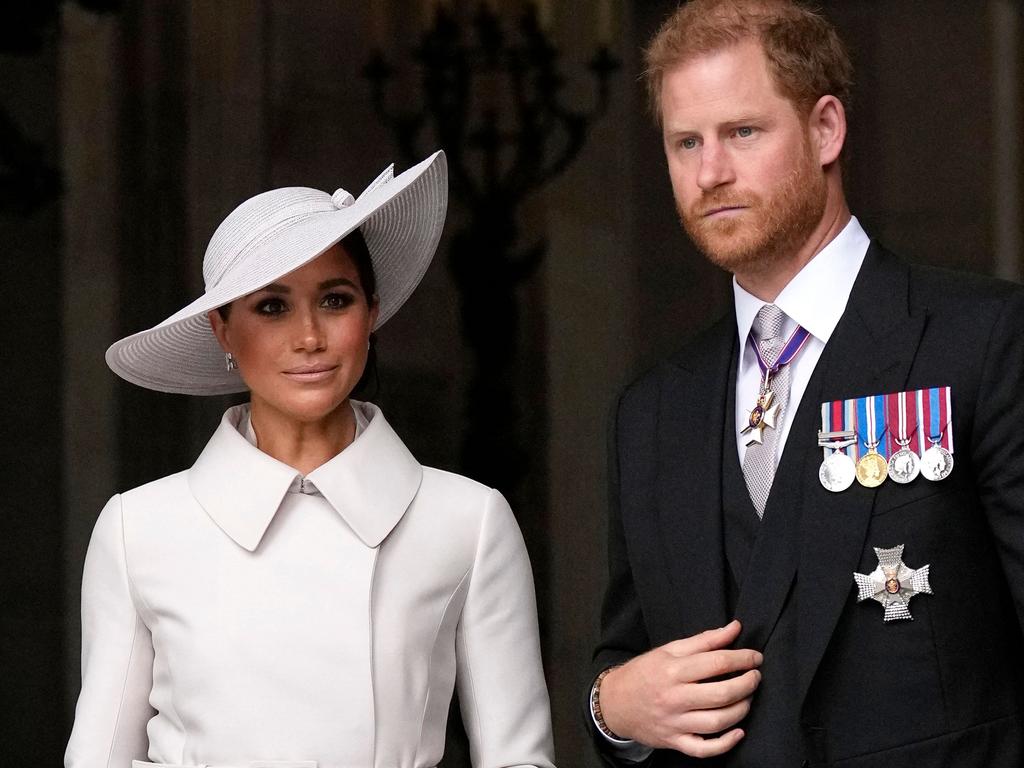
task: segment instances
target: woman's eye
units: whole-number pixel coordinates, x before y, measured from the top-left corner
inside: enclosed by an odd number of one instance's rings
[[[262,315],[274,316],[282,314],[287,309],[284,303],[281,299],[273,298],[269,298],[261,301],[256,305],[256,312]]]
[[[689,150],[696,148],[697,144],[696,138],[692,137],[688,137],[680,140],[680,147],[684,149]]]
[[[321,305],[328,309],[343,309],[351,305],[354,300],[354,295],[347,293],[332,293],[325,296],[322,300]]]

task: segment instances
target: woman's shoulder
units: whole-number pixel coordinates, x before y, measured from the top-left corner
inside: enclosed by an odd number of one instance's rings
[[[463,500],[469,503],[486,504],[493,501],[495,496],[503,498],[498,490],[463,475],[447,470],[424,466],[421,492],[437,493],[446,495],[452,500]]]
[[[120,493],[122,505],[129,506],[140,504],[144,506],[149,506],[156,502],[177,500],[183,496],[190,496],[188,481],[188,470],[183,470],[148,482]]]
[[[421,552],[426,541],[436,541],[447,553],[463,552],[467,562],[481,558],[488,558],[492,550],[519,552],[523,548],[522,536],[512,509],[500,491],[460,474],[430,467],[423,467],[422,483],[403,524],[405,535],[411,534]]]

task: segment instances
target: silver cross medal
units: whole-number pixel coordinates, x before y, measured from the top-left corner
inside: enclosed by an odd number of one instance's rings
[[[741,435],[747,435],[746,447],[763,444],[763,434],[765,428],[775,428],[780,408],[779,404],[773,404],[774,395],[769,386],[771,368],[765,371],[765,373],[756,406],[750,411],[747,424],[741,431]]]
[[[857,602],[872,598],[884,606],[884,622],[903,619],[913,619],[908,607],[909,600],[918,593],[932,594],[929,579],[929,564],[917,569],[910,569],[902,560],[904,544],[890,549],[874,548],[880,564],[871,574],[854,573],[854,578],[859,591]]]

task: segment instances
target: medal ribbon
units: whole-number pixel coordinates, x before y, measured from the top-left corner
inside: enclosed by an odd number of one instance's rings
[[[917,403],[917,397],[914,398],[914,407],[908,408],[907,398],[910,393],[904,392],[885,394],[886,418],[889,429],[887,438],[890,456],[905,446],[910,448],[911,439],[917,431],[918,426]],[[897,425],[897,431],[892,430],[893,425]]]
[[[934,443],[953,453],[951,388],[949,386],[822,403],[822,428],[823,432],[852,431],[858,435],[857,443],[841,449],[856,462],[867,451],[866,442],[879,441],[876,450],[886,459],[898,450],[900,442],[907,442],[910,449],[916,448],[920,457]],[[826,458],[833,450],[826,447],[823,452]]]
[[[951,388],[947,386],[920,390],[915,393],[917,400],[920,423],[928,428],[920,430],[923,433],[918,443],[926,450],[933,443],[941,446],[953,454],[953,436],[950,428],[951,418]]]
[[[749,338],[750,343],[754,350],[761,373],[763,378],[770,370],[772,374],[776,373],[779,369],[788,364],[798,355],[810,337],[810,332],[800,326],[798,326],[784,346],[776,362],[770,367],[765,363],[758,345],[754,340],[752,334]]]
[[[882,440],[886,430],[885,413],[885,396],[869,396],[856,400],[857,408],[857,432],[861,448],[870,453],[869,445],[874,444],[874,450],[887,459],[889,452],[887,442]]]
[[[857,400],[838,400],[822,404],[822,432],[845,431],[857,432]],[[859,441],[854,441],[853,443],[840,449],[856,462],[859,457]],[[823,448],[825,459],[833,452],[833,448]]]
[[[853,401],[832,401],[821,404],[822,422],[822,432],[826,433],[846,431],[856,431],[846,425],[853,423],[853,418],[847,418],[850,411],[848,407]],[[839,451],[856,460],[856,439],[850,440],[835,440],[836,443],[848,442],[850,444],[840,447],[833,443],[828,445],[822,444],[824,459]],[[855,408],[852,413],[855,418]]]

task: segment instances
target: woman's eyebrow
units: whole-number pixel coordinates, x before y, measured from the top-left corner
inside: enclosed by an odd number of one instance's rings
[[[324,290],[342,285],[346,285],[354,289],[358,290],[358,286],[350,279],[343,277],[338,277],[323,281],[318,284],[318,290]],[[255,293],[268,292],[286,294],[291,293],[291,288],[285,284],[277,283],[270,283]]]
[[[324,290],[341,285],[346,285],[354,289],[358,289],[358,286],[354,282],[347,278],[342,277],[338,277],[321,282],[318,286],[318,290]]]
[[[254,293],[266,292],[281,293],[287,294],[291,292],[291,288],[286,285],[278,283],[270,283]]]

